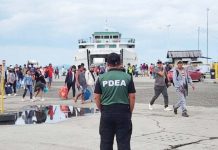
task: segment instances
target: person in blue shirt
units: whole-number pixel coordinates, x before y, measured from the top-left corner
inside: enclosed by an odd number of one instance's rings
[[[32,100],[32,93],[33,81],[32,76],[30,70],[27,70],[26,74],[23,80],[25,81],[23,81],[24,83],[24,91],[22,101],[25,101],[25,97],[28,89],[30,93],[30,100]]]

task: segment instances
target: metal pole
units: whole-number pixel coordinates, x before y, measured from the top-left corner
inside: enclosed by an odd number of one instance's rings
[[[87,61],[88,71],[90,68],[90,52],[87,48]]]
[[[198,49],[199,51],[199,46],[200,42],[199,44],[200,34],[200,27],[198,27]]]
[[[207,8],[207,65],[208,63],[208,16],[209,8]]]
[[[1,82],[1,113],[4,113],[4,83],[5,69],[4,71],[5,65],[5,60],[2,60],[2,69]]]

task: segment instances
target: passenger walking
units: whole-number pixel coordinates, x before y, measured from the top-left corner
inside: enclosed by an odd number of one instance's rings
[[[76,66],[74,65],[70,68],[69,69],[65,79],[65,85],[67,85],[68,90],[68,94],[71,87],[72,89],[73,99],[75,99],[76,90],[75,89],[75,84],[76,80],[75,76],[76,72]]]
[[[87,83],[87,89],[90,91],[91,95],[89,99],[91,100],[91,103],[94,99],[93,95],[94,93],[94,88],[97,75],[94,73],[94,67],[96,67],[92,64],[91,66],[90,64],[90,70],[86,70],[85,74],[85,78]]]
[[[165,70],[163,67],[162,61],[158,60],[157,65],[158,66],[154,68],[155,80],[154,91],[154,95],[150,102],[149,103],[149,109],[152,110],[153,110],[153,107],[152,106],[157,98],[158,98],[160,94],[162,94],[164,98],[164,108],[165,106],[164,110],[166,111],[170,111],[173,110],[169,108],[168,105],[168,96],[167,87],[169,83],[166,83],[165,80],[167,77]]]
[[[23,94],[22,101],[25,101],[25,97],[27,92],[27,90],[29,90],[30,96],[30,100],[32,100],[32,95],[33,95],[32,91],[33,85],[33,81],[32,76],[30,70],[26,70],[28,71],[24,74],[27,74],[25,75],[23,80],[24,84],[24,93]]]
[[[22,70],[22,74],[25,76],[28,69],[26,65],[27,64],[24,64]]]
[[[42,101],[46,100],[43,98],[43,91],[46,86],[46,82],[44,77],[41,73],[40,69],[38,67],[35,73],[35,77],[36,85],[35,83],[34,93],[35,93],[32,101],[35,101],[37,96],[40,94],[41,101]]]
[[[135,77],[138,77],[139,72],[139,68],[137,64],[135,66],[135,71],[134,69],[135,75]]]
[[[26,65],[27,64],[24,64],[22,69],[22,73],[24,77],[25,76],[28,69]],[[21,83],[21,87],[24,88],[24,83],[22,79]]]
[[[55,69],[55,79],[58,78],[59,80],[59,68],[57,66]]]
[[[64,69],[64,65],[61,70],[62,74],[62,76],[65,76],[66,72],[65,67]]]
[[[128,63],[127,72],[132,78],[133,75],[133,68],[130,63]]]
[[[130,150],[130,142],[132,131],[132,123],[131,118],[135,103],[135,87],[131,76],[126,73],[121,69],[121,65],[120,56],[115,53],[111,53],[108,57],[107,61],[109,69],[107,73],[100,75],[96,83],[95,90],[95,101],[98,108],[101,112],[100,127],[99,126],[100,140],[100,150],[113,150],[114,135],[116,135],[118,150]]]
[[[151,63],[149,68],[150,78],[152,78],[153,80],[154,76],[154,67],[155,69],[154,64]]]
[[[13,86],[14,96],[18,95],[16,93],[16,77],[15,72],[13,67],[10,67],[8,71],[7,80],[7,84],[9,84],[12,88]],[[12,93],[8,94],[8,96],[12,95],[10,94]]]
[[[148,64],[145,64],[145,72],[146,76],[149,76],[148,71]]]
[[[21,65],[19,68],[18,66],[15,70],[16,80],[17,78],[16,87],[18,89],[22,88],[21,87],[22,82],[25,74],[22,73],[22,70]]]
[[[48,87],[50,90],[52,81],[53,77],[53,74],[54,70],[51,63],[50,63],[47,69],[48,73]]]
[[[182,116],[185,117],[189,117],[188,112],[187,114],[186,102],[186,98],[188,95],[188,82],[191,85],[193,90],[195,89],[195,87],[189,74],[187,70],[183,67],[183,63],[182,61],[178,61],[177,64],[177,68],[174,69],[173,74],[173,81],[179,101],[173,106],[174,110],[174,113],[177,114],[177,109],[180,107],[182,111]]]
[[[145,76],[145,72],[146,66],[144,62],[141,67],[142,73],[142,77]]]
[[[76,97],[75,100],[76,103],[78,99],[81,95],[82,100],[81,103],[83,104],[85,100],[84,99],[84,92],[87,87],[87,85],[85,77],[85,71],[84,64],[80,64],[82,65],[78,65],[78,69],[76,73],[76,85],[78,89],[78,93],[79,92]]]

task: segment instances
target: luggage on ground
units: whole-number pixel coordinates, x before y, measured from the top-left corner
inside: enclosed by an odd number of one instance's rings
[[[67,99],[68,95],[68,90],[67,86],[64,86],[59,89],[59,94],[60,98],[64,100],[65,99]]]
[[[6,84],[5,87],[5,93],[8,94],[12,94],[12,88],[10,84]]]

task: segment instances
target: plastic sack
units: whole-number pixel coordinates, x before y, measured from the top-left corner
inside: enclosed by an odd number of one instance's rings
[[[43,90],[44,93],[47,93],[48,91],[48,87],[45,86]]]
[[[67,99],[68,95],[68,88],[65,86],[64,86],[60,88],[59,91],[59,95],[61,99]]]

